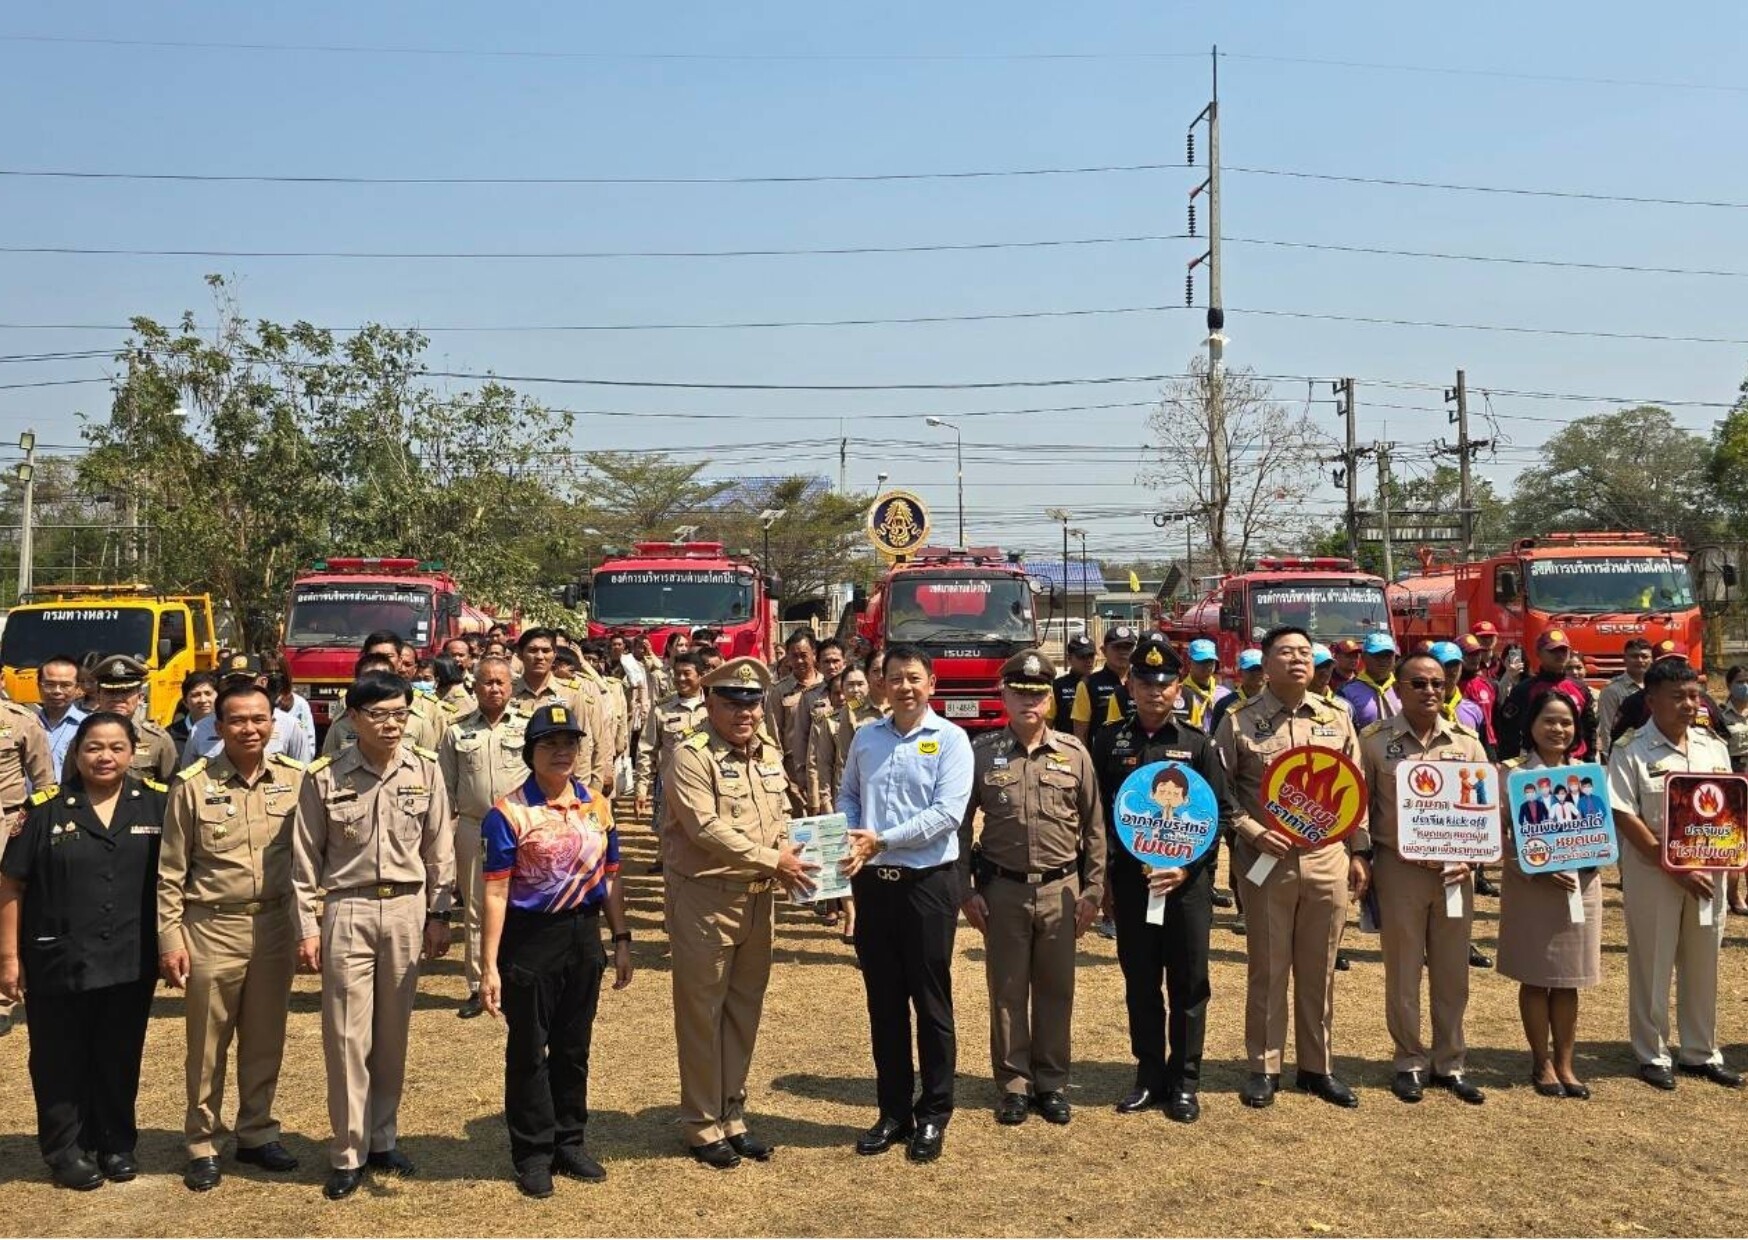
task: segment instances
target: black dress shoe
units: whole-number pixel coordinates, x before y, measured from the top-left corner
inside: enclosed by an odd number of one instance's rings
[[[724,1139],[702,1145],[691,1146],[689,1150],[691,1156],[697,1161],[707,1166],[720,1170],[732,1169],[739,1166],[742,1160],[740,1155],[727,1140]]]
[[[1496,897],[1500,896],[1500,890],[1496,884],[1482,873],[1477,873],[1475,877],[1474,888],[1476,896]]]
[[[219,1161],[216,1156],[204,1156],[191,1159],[187,1165],[183,1179],[186,1188],[194,1192],[205,1192],[215,1188],[221,1182],[221,1173]]]
[[[855,1150],[860,1155],[877,1155],[885,1152],[895,1143],[907,1141],[913,1134],[915,1125],[908,1119],[901,1120],[883,1116],[856,1141]]]
[[[1351,961],[1345,952],[1338,950],[1334,965],[1335,971],[1349,971],[1351,967]]]
[[[1419,1071],[1398,1071],[1395,1075],[1391,1086],[1392,1092],[1397,1098],[1406,1103],[1417,1103],[1423,1100],[1423,1083]]]
[[[1139,1085],[1115,1104],[1115,1110],[1120,1114],[1133,1114],[1147,1110],[1159,1105],[1159,1100],[1151,1089]]]
[[[1445,1089],[1467,1105],[1482,1105],[1485,1101],[1485,1094],[1481,1089],[1470,1082],[1461,1073],[1443,1074],[1433,1073],[1430,1077],[1430,1083],[1436,1087]]]
[[[1661,1090],[1672,1091],[1677,1087],[1673,1073],[1669,1067],[1656,1064],[1642,1064],[1638,1071],[1639,1078],[1647,1084]]]
[[[1564,1096],[1577,1100],[1588,1100],[1591,1096],[1591,1091],[1583,1082],[1560,1082]]]
[[[457,1016],[462,1019],[472,1019],[481,1016],[485,1011],[482,999],[477,991],[473,991],[457,1010]]]
[[[1234,899],[1230,893],[1216,888],[1211,894],[1211,903],[1214,908],[1223,909],[1234,907]]]
[[[558,1174],[585,1182],[603,1182],[607,1177],[607,1171],[580,1145],[556,1147],[552,1162],[552,1170]]]
[[[759,1162],[769,1161],[774,1154],[775,1146],[753,1136],[749,1133],[740,1133],[727,1138],[730,1145],[741,1156]]]
[[[1058,1125],[1067,1125],[1071,1119],[1071,1106],[1062,1091],[1056,1090],[1042,1092],[1034,1098],[1033,1103],[1037,1111],[1046,1122]]]
[[[123,1183],[132,1181],[138,1175],[138,1165],[131,1150],[113,1153],[99,1153],[96,1159],[97,1165],[104,1178],[112,1182]]]
[[[1678,1069],[1684,1075],[1700,1077],[1727,1088],[1742,1088],[1743,1080],[1741,1074],[1720,1063],[1708,1063],[1699,1065],[1679,1064]]]
[[[82,1154],[64,1161],[51,1168],[54,1182],[61,1187],[76,1191],[89,1191],[101,1187],[104,1182],[104,1176],[94,1161],[88,1156]]]
[[[1471,944],[1469,948],[1469,967],[1480,969],[1488,969],[1493,967],[1493,959],[1484,953],[1477,947]]]
[[[362,1183],[364,1172],[362,1168],[336,1168],[331,1170],[323,1189],[324,1197],[330,1200],[337,1201],[352,1195]]]
[[[515,1175],[515,1181],[518,1189],[524,1196],[534,1199],[548,1199],[554,1194],[554,1184],[550,1168],[536,1164],[524,1169],[518,1170]]]
[[[1567,1087],[1557,1079],[1551,1082],[1544,1082],[1532,1075],[1530,1080],[1535,1093],[1540,1096],[1546,1097],[1559,1098],[1567,1096]]]
[[[1239,937],[1246,937],[1247,933],[1247,925],[1243,916],[1235,919],[1232,925],[1232,932]]]
[[[287,1173],[298,1169],[299,1161],[279,1141],[272,1141],[260,1146],[247,1148],[239,1147],[234,1154],[237,1162],[257,1166],[272,1173]]]
[[[1278,1088],[1279,1080],[1278,1074],[1258,1073],[1252,1072],[1240,1090],[1240,1099],[1245,1106],[1253,1108],[1264,1108],[1272,1105]]]
[[[932,1162],[940,1156],[944,1141],[944,1127],[939,1121],[927,1120],[916,1126],[907,1146],[907,1157],[910,1161],[920,1163]]]
[[[1196,1122],[1201,1112],[1197,1095],[1194,1091],[1178,1089],[1168,1094],[1164,1108],[1167,1117],[1175,1122],[1187,1124]]]
[[[1016,1126],[1024,1123],[1029,1115],[1031,1100],[1027,1094],[1015,1092],[1006,1092],[1002,1097],[996,1108],[995,1117],[997,1123],[1004,1126]]]
[[[403,1178],[410,1178],[416,1175],[416,1165],[396,1147],[383,1151],[371,1151],[367,1158],[367,1166],[373,1170],[384,1172]]]
[[[1339,1107],[1352,1108],[1359,1106],[1359,1098],[1345,1083],[1332,1074],[1298,1072],[1295,1083],[1297,1089],[1310,1094]]]

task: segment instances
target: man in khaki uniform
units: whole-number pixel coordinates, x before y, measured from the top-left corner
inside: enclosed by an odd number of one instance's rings
[[[776,891],[802,892],[812,886],[797,846],[787,846],[786,782],[779,751],[760,732],[761,702],[771,683],[768,670],[755,659],[743,657],[727,662],[703,679],[708,715],[706,725],[674,750],[664,800],[663,840],[666,880],[666,918],[672,953],[673,997],[681,1094],[681,1120],[692,1157],[719,1170],[737,1166],[743,1157],[768,1160],[773,1148],[749,1134],[744,1116],[746,1085],[771,964]]]
[[[293,838],[293,883],[299,927],[298,963],[323,977],[323,1032],[329,1114],[334,1133],[325,1196],[334,1201],[356,1192],[366,1166],[400,1176],[414,1175],[413,1163],[396,1147],[398,1110],[404,1080],[408,1036],[421,958],[446,954],[454,878],[453,825],[446,791],[433,751],[401,744],[412,702],[410,686],[395,674],[369,673],[350,686],[345,703],[359,727],[358,741],[336,757],[311,764],[300,792]]]
[[[786,752],[792,750],[798,755],[796,765],[800,773],[800,786],[804,793],[804,804],[811,804],[808,785],[810,745],[814,726],[819,719],[831,715],[835,708],[831,698],[831,685],[846,667],[842,644],[832,637],[817,643],[816,664],[820,679],[817,683],[803,692],[787,722],[788,735],[782,742]]]
[[[868,699],[868,675],[857,667],[842,671],[832,682],[827,700],[831,709],[814,715],[807,751],[807,773],[806,794],[811,813],[821,815],[834,812],[836,794],[841,782],[850,744],[858,727],[882,718],[882,711]]]
[[[768,690],[764,707],[764,725],[767,736],[776,741],[783,755],[783,763],[795,807],[801,807],[805,775],[801,749],[806,736],[792,742],[792,720],[806,691],[820,684],[821,680],[816,664],[817,644],[810,630],[800,629],[790,635],[785,644],[788,672]]]
[[[409,718],[402,738],[406,743],[434,750],[448,726],[448,716],[443,706],[430,696],[412,692]],[[323,741],[321,753],[324,757],[335,757],[346,747],[355,743],[359,731],[349,711],[345,711],[331,725]],[[355,666],[354,680],[368,672],[381,671],[396,673],[397,660],[393,656],[375,652],[368,652],[361,655]]]
[[[0,856],[4,853],[7,840],[22,830],[27,802],[32,793],[55,786],[56,780],[47,732],[35,711],[0,698]],[[16,1004],[0,995],[0,1037],[11,1031]]]
[[[660,793],[666,782],[666,773],[676,746],[703,726],[707,716],[698,658],[688,652],[676,656],[672,670],[675,691],[656,703],[646,720],[636,763],[635,806],[638,813],[650,812],[653,800],[656,824],[661,822]]]
[[[294,1171],[299,1163],[280,1143],[280,1127],[272,1112],[284,1048],[288,1000],[295,967],[295,931],[291,898],[291,832],[305,767],[286,755],[265,753],[275,718],[267,691],[245,682],[226,688],[216,705],[222,751],[183,770],[171,790],[164,822],[157,897],[160,974],[172,988],[185,990],[187,1108],[184,1131],[189,1157],[183,1183],[194,1192],[218,1186],[227,1051],[235,1036],[239,1103],[235,1128],[238,1161],[276,1172]]]
[[[1245,1041],[1251,1074],[1239,1094],[1246,1106],[1267,1107],[1278,1089],[1288,1024],[1287,984],[1292,983],[1298,1088],[1339,1106],[1358,1106],[1358,1096],[1332,1072],[1333,973],[1350,897],[1362,899],[1370,877],[1370,843],[1363,824],[1338,844],[1306,851],[1295,850],[1290,838],[1271,825],[1263,807],[1262,780],[1271,761],[1287,749],[1308,745],[1338,750],[1357,761],[1358,746],[1351,715],[1307,695],[1313,672],[1312,642],[1302,629],[1283,626],[1263,638],[1266,680],[1264,691],[1227,712],[1215,735],[1239,806],[1231,872],[1244,884],[1248,965]],[[1276,858],[1259,889],[1247,876],[1263,854]]]
[[[167,731],[143,715],[144,688],[149,673],[144,664],[127,655],[112,655],[102,659],[95,668],[97,710],[116,713],[133,720],[138,739],[130,769],[134,774],[166,784],[175,774],[180,764],[178,747]],[[61,778],[63,783],[70,777],[73,757],[70,751]]]
[[[552,672],[556,648],[554,631],[548,629],[532,628],[522,631],[516,644],[523,671],[513,683],[511,702],[522,716],[530,716],[544,701],[553,700],[571,706],[586,730],[579,747],[576,774],[592,792],[611,799],[614,779],[610,721],[604,699],[604,690],[587,678],[561,679]]]
[[[1072,1113],[1064,1092],[1070,1075],[1072,1014],[1075,984],[1075,943],[1096,919],[1102,897],[1105,863],[1104,817],[1093,760],[1081,740],[1050,729],[1046,717],[1055,667],[1035,649],[1018,653],[1002,664],[1003,702],[1010,724],[974,741],[974,783],[960,828],[960,880],[970,879],[962,909],[973,928],[983,934],[991,1014],[991,1055],[996,1084],[1002,1095],[995,1114],[998,1124],[1019,1125],[1035,1107],[1048,1123],[1068,1124]],[[980,811],[983,825],[975,849],[971,837]]]
[[[1403,660],[1395,676],[1400,712],[1366,727],[1361,736],[1361,766],[1369,793],[1368,825],[1375,853],[1373,883],[1377,896],[1385,980],[1386,1023],[1395,1046],[1393,1093],[1404,1102],[1420,1102],[1426,1084],[1446,1089],[1471,1106],[1485,1102],[1483,1091],[1466,1079],[1463,1021],[1469,994],[1469,949],[1474,906],[1474,882],[1469,865],[1404,860],[1398,852],[1397,767],[1418,760],[1488,763],[1485,747],[1473,729],[1444,717],[1445,672],[1434,655],[1420,654]],[[1421,977],[1429,974],[1432,1039],[1430,1054],[1421,1036]],[[1451,917],[1446,914],[1446,892],[1453,884],[1461,889],[1462,916]]]
[[[469,994],[457,1014],[465,1020],[484,1013],[480,997],[482,912],[484,903],[482,821],[497,800],[526,781],[530,773],[521,758],[527,717],[509,707],[512,678],[508,659],[487,655],[477,666],[475,680],[476,709],[449,728],[438,748],[438,763],[456,820],[455,855],[458,888],[463,898],[464,969]]]

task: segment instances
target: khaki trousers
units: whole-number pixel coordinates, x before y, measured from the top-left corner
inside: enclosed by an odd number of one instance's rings
[[[480,989],[482,953],[481,944],[484,893],[483,874],[483,845],[480,820],[460,816],[455,835],[455,858],[458,888],[464,900],[462,924],[464,974],[470,994],[476,994]]]
[[[1466,1051],[1463,1023],[1469,992],[1469,950],[1474,896],[1472,876],[1461,881],[1463,913],[1459,919],[1445,915],[1445,886],[1440,872],[1403,859],[1391,848],[1380,846],[1377,850],[1373,882],[1377,890],[1385,980],[1386,1024],[1395,1046],[1394,1070],[1455,1074],[1463,1072]],[[1424,971],[1429,977],[1432,1041],[1430,1054],[1421,1037],[1421,979]]]
[[[344,896],[326,901],[322,921],[322,1019],[329,1115],[334,1135],[329,1157],[334,1168],[355,1169],[363,1164],[368,1153],[394,1149],[426,909],[423,892],[383,900],[362,896]]]
[[[985,949],[986,974],[990,996],[991,1054],[995,1081],[1003,1093],[1041,1093],[1064,1090],[1070,1074],[1072,1014],[1075,983],[1075,908],[1079,886],[1078,876],[1070,875],[1050,883],[1033,886],[996,877],[979,889],[989,909]]]
[[[185,1065],[187,1100],[185,1135],[190,1159],[219,1155],[224,1130],[222,1121],[227,1055],[234,1035],[237,1045],[238,1106],[235,1131],[239,1148],[256,1148],[280,1139],[280,1126],[271,1114],[283,1056],[289,998],[295,967],[295,933],[290,900],[284,900],[256,916],[241,912],[216,912],[191,903],[185,910],[183,936],[191,964],[184,997],[187,1046]]]
[[[1640,1064],[1671,1065],[1669,994],[1672,978],[1675,984],[1679,1063],[1693,1066],[1723,1062],[1716,1034],[1718,962],[1725,921],[1724,905],[1714,904],[1714,925],[1701,927],[1698,920],[1699,903],[1655,862],[1647,860],[1635,847],[1623,846],[1620,858],[1627,940],[1629,1030],[1632,1048]]]
[[[1279,858],[1260,889],[1248,881],[1248,871],[1259,855],[1255,848],[1241,840],[1234,845],[1234,872],[1243,884],[1248,956],[1245,1042],[1250,1071],[1280,1074],[1287,1034],[1289,979],[1292,985],[1297,1070],[1324,1075],[1333,1071],[1332,1035],[1334,962],[1348,910],[1348,854],[1340,844]]]
[[[666,884],[666,914],[672,954],[673,1000],[681,1093],[680,1118],[690,1146],[707,1145],[745,1132],[744,1110],[749,1072],[771,966],[774,928],[774,895],[729,890],[710,880],[690,879],[668,872]]]

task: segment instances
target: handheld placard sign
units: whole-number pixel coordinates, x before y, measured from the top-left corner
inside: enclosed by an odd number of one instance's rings
[[[1265,770],[1261,791],[1265,823],[1289,837],[1297,849],[1309,851],[1336,844],[1357,828],[1367,809],[1367,788],[1358,766],[1340,750],[1305,744],[1287,750],[1276,757]],[[1246,875],[1252,883],[1260,885],[1272,870],[1277,858],[1264,852]]]
[[[1113,826],[1119,842],[1143,864],[1148,874],[1153,868],[1185,868],[1206,855],[1217,840],[1220,826],[1217,800],[1209,784],[1198,772],[1179,762],[1170,760],[1146,764],[1126,777],[1113,802]],[[1163,924],[1165,897],[1150,894],[1147,919],[1151,924]]]
[[[1748,777],[1732,774],[1670,772],[1665,780],[1665,826],[1661,856],[1662,867],[1670,873],[1735,872],[1748,868]],[[1714,925],[1717,905],[1725,884],[1715,883],[1714,899],[1698,907],[1700,925]]]
[[[1508,771],[1506,781],[1508,821],[1520,869],[1530,875],[1612,865],[1618,861],[1619,846],[1603,768],[1595,763],[1577,763],[1551,768],[1541,767]],[[1569,896],[1569,916],[1574,925],[1584,921],[1581,891]]]
[[[1396,769],[1397,851],[1404,860],[1448,865],[1498,862],[1502,855],[1497,770],[1487,762],[1418,759],[1401,763]],[[1462,885],[1451,883],[1444,888],[1446,917],[1461,918],[1464,909]]]

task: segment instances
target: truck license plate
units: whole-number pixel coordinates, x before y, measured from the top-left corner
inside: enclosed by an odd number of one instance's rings
[[[977,718],[980,714],[979,702],[973,700],[948,700],[945,704],[945,717],[952,719],[963,718]]]

